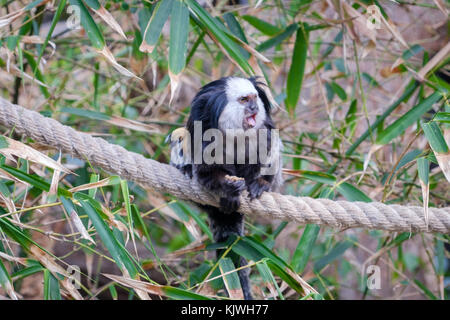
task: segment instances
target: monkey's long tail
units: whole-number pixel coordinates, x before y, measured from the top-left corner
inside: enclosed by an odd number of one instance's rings
[[[210,226],[213,233],[214,239],[217,242],[224,242],[231,236],[233,235],[244,236],[244,216],[238,212],[224,213],[217,208],[212,206],[201,206],[208,214],[210,221]],[[244,269],[239,270],[238,273],[244,297],[247,300],[252,300],[251,288],[249,275],[250,271],[249,267]],[[228,255],[231,259],[236,267],[246,266],[247,262],[244,258],[231,251]],[[220,258],[225,250],[223,248],[216,251],[217,258]]]

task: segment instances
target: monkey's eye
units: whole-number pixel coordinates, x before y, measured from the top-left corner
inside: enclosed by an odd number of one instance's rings
[[[246,96],[242,97],[241,97],[237,100],[241,103],[247,103],[249,100],[250,99]]]

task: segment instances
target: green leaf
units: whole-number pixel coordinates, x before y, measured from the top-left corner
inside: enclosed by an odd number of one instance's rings
[[[435,248],[437,260],[436,258],[437,266],[436,265],[437,274],[444,277],[445,273],[446,267],[445,269],[446,262],[444,242],[438,239],[436,239],[436,244]]]
[[[442,97],[439,92],[435,92],[429,96],[411,109],[384,130],[379,133],[376,140],[376,144],[383,145],[388,144],[390,141],[399,136],[410,126],[416,122],[420,117],[432,108],[433,104],[439,101]]]
[[[34,59],[34,55],[33,55],[27,51],[23,51],[23,54],[30,66],[32,70],[35,70],[35,77],[41,82],[45,84],[45,80],[41,72],[37,66],[38,66],[35,60]],[[43,95],[47,98],[51,97],[50,96],[49,92],[47,87],[40,85],[40,89]]]
[[[446,123],[450,123],[450,112],[438,112],[433,119],[433,121],[441,122]]]
[[[209,239],[213,240],[213,236],[210,229],[207,224],[203,221],[198,212],[192,208],[186,205],[181,201],[176,201],[178,202],[174,203],[172,207],[175,209],[180,209],[175,211],[179,216],[182,211],[186,216],[187,214],[185,221],[188,221],[190,216],[194,220],[203,232],[207,235]],[[179,217],[182,218],[183,220],[183,217]]]
[[[44,299],[47,300],[61,300],[60,288],[58,278],[57,280],[49,270],[45,269],[44,272]]]
[[[353,155],[353,153],[363,141],[369,137],[373,131],[375,131],[380,124],[402,103],[408,101],[411,96],[415,91],[419,85],[419,82],[412,80],[407,86],[402,94],[382,115],[377,118],[374,122],[347,150],[345,154],[347,156]]]
[[[7,148],[9,147],[9,143],[8,142],[4,136],[0,135],[0,149]]]
[[[61,107],[60,112],[68,113],[74,115],[76,115],[84,117],[95,120],[110,120],[111,116],[101,112],[93,111],[85,109],[68,107]]]
[[[266,261],[264,259],[263,261],[257,264],[256,265],[257,268],[260,274],[263,281],[266,285],[267,286],[273,286],[276,290],[280,299],[284,300],[284,297],[274,277],[272,272],[268,266]]]
[[[316,240],[320,230],[320,226],[311,224],[307,224],[305,228],[292,258],[292,262],[291,264],[294,270],[298,273],[302,273],[308,261],[314,246]]]
[[[19,270],[12,274],[12,277],[16,279],[22,279],[39,272],[43,272],[45,270],[43,266],[38,262],[34,260],[30,260],[28,266],[24,268],[20,270]]]
[[[279,257],[263,244],[254,238],[252,237],[243,237],[233,246],[232,250],[239,254],[245,252],[245,255],[249,255],[253,258],[248,259],[256,261],[266,258],[268,258],[276,264],[283,268],[288,266],[284,260]]]
[[[28,11],[40,5],[44,0],[36,0],[27,5],[24,9],[26,11]]]
[[[326,266],[331,263],[338,258],[348,249],[352,246],[352,242],[346,240],[336,244],[327,255],[326,255],[317,261],[314,265],[314,270],[315,272],[319,272]]]
[[[169,42],[169,70],[175,75],[180,73],[184,69],[186,61],[187,45],[189,26],[189,11],[187,7],[182,0],[175,0],[173,4],[171,16],[170,35]]]
[[[75,193],[74,198],[79,201],[80,204],[89,218],[92,222],[102,241],[105,246],[118,266],[120,270],[125,271],[124,268],[128,271],[129,275],[133,278],[137,275],[137,270],[130,258],[128,253],[125,249],[114,236],[112,232],[99,213],[95,207],[91,202],[95,200],[90,199],[86,199],[86,197],[79,193]]]
[[[301,173],[302,177],[314,181],[321,183],[330,185],[336,188],[336,190],[344,196],[347,200],[352,201],[359,201],[370,202],[372,201],[364,192],[347,182],[339,183],[336,187],[337,179],[333,176],[329,174],[321,172],[311,171],[302,170]]]
[[[232,35],[244,42],[248,44],[248,41],[245,35],[244,31],[239,23],[236,19],[235,15],[230,12],[228,12],[223,15],[223,17]],[[248,60],[250,58],[250,54],[248,51],[241,47],[242,48],[239,48],[244,58]]]
[[[4,290],[8,292],[9,288],[12,288],[12,284],[11,279],[2,261],[0,259],[0,284],[4,289]]]
[[[405,61],[416,55],[424,50],[425,49],[421,46],[417,44],[415,44],[403,52],[402,57]]]
[[[420,150],[416,149],[413,150],[405,154],[400,160],[395,168],[393,172],[393,174],[389,182],[389,184],[399,169],[406,165],[407,164],[413,161],[419,156],[423,153]]]
[[[287,270],[291,270],[293,272],[286,262],[275,254],[268,248],[263,244],[258,241],[252,237],[243,237],[236,243],[232,246],[232,251],[237,254],[244,257],[249,260],[258,261],[265,259],[269,268],[290,286],[291,288],[300,293],[302,293],[303,289],[296,279],[295,279],[289,274]]]
[[[414,283],[418,286],[427,297],[432,300],[438,300],[438,299],[423,283],[416,279],[414,279]]]
[[[107,185],[114,185],[120,183],[120,178],[117,176],[111,176],[105,179],[106,181],[107,179]],[[89,183],[94,183],[99,182],[99,178],[100,178],[99,174],[94,174],[96,173],[92,174],[91,173]],[[94,198],[97,192],[97,188],[91,188],[93,189],[89,189],[88,192],[89,197]]]
[[[427,158],[423,157],[417,159],[418,173],[419,179],[426,185],[428,185],[429,181],[429,161]]]
[[[140,50],[142,51],[151,53],[159,39],[162,29],[170,14],[172,10],[174,0],[160,0],[157,4],[154,10],[145,30],[144,36],[144,40],[140,46]]]
[[[298,23],[293,23],[287,27],[280,33],[266,41],[257,46],[256,49],[257,51],[262,52],[282,43],[285,39],[289,38],[293,33],[299,29],[299,27]]]
[[[242,290],[239,278],[237,271],[233,272],[231,271],[236,270],[236,269],[231,259],[227,257],[225,257],[219,260],[219,268],[221,272],[222,275],[229,272],[232,272],[222,277],[226,288],[230,296],[233,297],[235,294],[232,292],[237,291],[238,291],[238,295],[242,295]]]
[[[121,180],[120,184],[125,205],[125,208],[127,213],[128,223],[130,230],[132,230],[134,225],[133,220],[133,218],[131,210],[130,195],[129,196],[128,182],[125,180]]]
[[[345,129],[349,128],[349,131],[347,135],[348,139],[351,139],[353,136],[356,128],[357,120],[356,111],[357,113],[357,101],[355,98],[351,103],[345,117],[345,121],[346,127]],[[344,135],[345,133],[346,129],[343,133]]]
[[[449,149],[446,142],[441,130],[436,122],[430,122],[426,123],[422,123],[421,125],[424,132],[425,136],[434,152],[438,153],[439,154],[444,154],[449,152]]]
[[[100,30],[84,4],[82,0],[69,0],[70,4],[78,6],[80,10],[80,21],[87,34],[88,37],[93,47],[98,50],[102,50],[105,46],[105,41],[103,36]]]
[[[99,1],[95,0],[84,0],[84,1],[88,6],[94,10],[98,10],[99,9],[101,5],[100,5]]]
[[[50,184],[39,177],[35,175],[32,175],[15,168],[11,167],[10,166],[1,164],[0,167],[1,168],[20,180],[26,182],[35,187],[41,190],[48,192],[50,189]],[[63,195],[67,197],[71,197],[72,196],[71,192],[65,189],[58,187],[58,195]]]
[[[289,287],[299,293],[303,293],[304,292],[303,288],[296,279],[295,279],[286,271],[288,267],[283,268],[281,267],[277,264],[270,260],[266,261],[270,269],[284,281],[288,284]]]
[[[294,17],[299,14],[299,13],[304,12],[308,9],[312,1],[313,0],[293,0],[290,2],[289,13],[290,15]]]
[[[347,99],[347,95],[344,89],[335,82],[333,82],[335,81],[331,82],[331,87],[333,91],[337,94],[342,101],[348,100]]]
[[[288,112],[293,113],[297,104],[301,91],[305,68],[307,55],[308,45],[308,33],[301,28],[298,28],[296,38],[292,60],[290,69],[288,74],[286,91],[287,95],[286,100],[286,105]]]
[[[177,300],[211,300],[211,299],[205,296],[191,292],[191,291],[186,290],[175,287],[167,286],[162,286],[161,288],[167,297]]]
[[[255,28],[264,34],[270,36],[274,36],[280,33],[281,29],[271,24],[256,17],[249,15],[243,15],[242,18]]]
[[[30,247],[33,242],[27,230],[21,230],[9,221],[8,218],[4,217],[5,218],[0,218],[0,231],[4,232],[7,236],[11,238],[15,241],[20,244],[21,247],[25,250],[29,250]]]
[[[248,41],[243,30],[241,26],[237,20],[234,14],[230,12],[228,12],[223,15],[223,17],[229,28],[232,34],[233,34],[238,38],[243,41],[243,42],[248,43]]]
[[[366,195],[363,191],[354,186],[349,183],[343,182],[345,183],[341,183],[337,186],[336,190],[340,193],[349,201],[355,201],[372,202],[372,199]]]
[[[380,85],[372,76],[365,72],[362,73],[362,78],[367,81],[370,87],[379,87]]]
[[[118,300],[118,294],[114,283],[110,283],[112,284],[108,287],[109,289],[109,291],[113,300]]]
[[[240,50],[241,47],[236,44],[234,40],[232,40],[232,35],[227,33],[229,32],[224,25],[220,23],[215,19],[201,6],[196,1],[192,0],[185,0],[185,1],[189,8],[195,15],[197,19],[194,19],[199,26],[204,30],[223,47],[231,59],[235,61],[243,70],[245,72],[250,75],[253,74],[253,70],[249,64],[247,60],[242,54]]]

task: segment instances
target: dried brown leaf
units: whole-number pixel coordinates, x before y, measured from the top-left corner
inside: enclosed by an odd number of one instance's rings
[[[38,151],[18,141],[5,137],[4,135],[2,139],[5,139],[9,146],[5,148],[0,148],[0,153],[6,156],[10,156],[13,155],[29,161],[37,163],[54,170],[58,170],[64,172],[68,174],[72,174],[72,172],[59,163]]]
[[[105,46],[102,50],[98,50],[98,53],[102,54],[107,60],[118,72],[127,77],[132,77],[140,80],[143,81],[143,80],[127,69],[118,63],[113,55],[109,49]]]
[[[126,40],[128,40],[121,27],[120,26],[111,14],[102,6],[99,6],[101,7],[97,10],[94,10],[108,25],[118,33]]]

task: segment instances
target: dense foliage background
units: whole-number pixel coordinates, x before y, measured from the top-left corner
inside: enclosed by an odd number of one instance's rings
[[[224,75],[262,76],[272,94],[274,116],[284,142],[285,194],[414,205],[439,207],[450,206],[450,143],[448,0],[408,1],[275,0],[225,1],[164,0],[146,1],[49,0],[25,1],[0,0],[0,96],[78,129],[167,164],[170,150],[163,140],[168,133],[186,122],[191,99],[201,86]],[[233,298],[242,297],[235,267],[227,257],[217,261],[206,214],[187,203],[108,174],[81,159],[75,159],[16,134],[13,130],[1,128],[0,152],[0,298],[46,299],[77,298],[93,299],[176,298],[226,298],[225,288]],[[374,299],[378,298],[413,299],[446,299],[448,295],[448,235],[385,232],[377,230],[339,230],[313,225],[304,226],[247,217],[247,237],[230,242],[228,249],[248,258],[254,295],[262,299]]]

